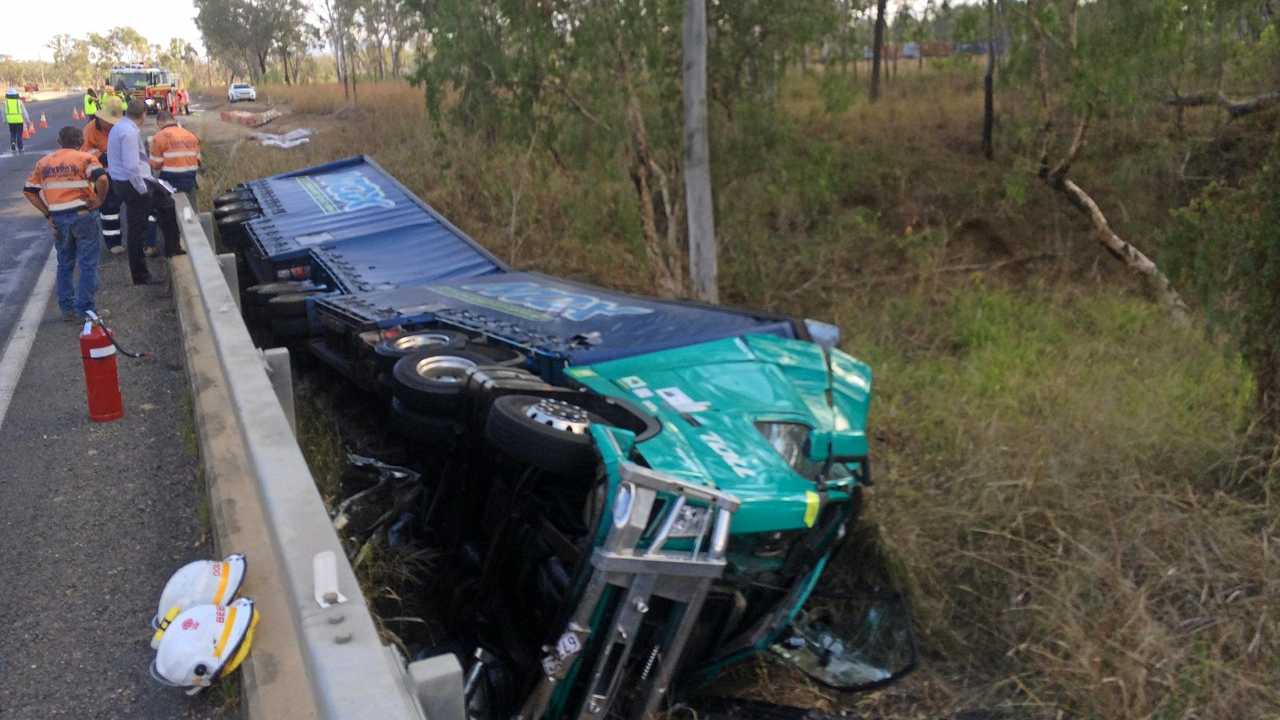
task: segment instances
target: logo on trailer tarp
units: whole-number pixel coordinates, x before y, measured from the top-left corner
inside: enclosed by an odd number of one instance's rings
[[[647,307],[627,305],[587,294],[529,281],[477,284],[462,286],[465,290],[516,305],[549,313],[578,323],[599,316],[634,316],[651,314],[653,310]]]
[[[397,205],[387,197],[384,190],[358,170],[325,176],[296,178],[298,182],[324,214],[347,212],[368,208],[393,208]]]

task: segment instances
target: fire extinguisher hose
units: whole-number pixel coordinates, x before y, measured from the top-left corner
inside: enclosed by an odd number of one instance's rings
[[[151,352],[144,351],[136,353],[130,351],[120,344],[114,332],[94,312],[90,311],[85,314],[89,321],[99,326],[107,336],[119,353],[129,358],[150,360],[154,357]]]

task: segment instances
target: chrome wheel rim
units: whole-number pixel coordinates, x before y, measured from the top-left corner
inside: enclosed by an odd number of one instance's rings
[[[531,405],[525,410],[525,415],[534,422],[562,431],[580,435],[586,433],[590,423],[590,417],[586,410],[570,403],[555,399],[545,398]]]
[[[469,372],[477,367],[476,363],[465,358],[453,356],[435,356],[420,360],[415,367],[417,374],[424,379],[440,383],[461,383],[465,381]]]
[[[402,336],[392,341],[391,345],[397,351],[410,352],[421,349],[446,345],[452,340],[449,336],[439,333],[419,333]]]

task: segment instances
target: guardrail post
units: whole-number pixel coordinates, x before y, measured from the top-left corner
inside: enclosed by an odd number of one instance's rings
[[[429,720],[466,720],[462,667],[455,654],[445,654],[409,663],[408,669],[409,678],[418,701]]]
[[[215,235],[214,230],[213,220],[211,212],[203,212],[198,215],[199,221],[207,239],[209,240],[210,244],[213,244]]]
[[[287,348],[278,347],[263,350],[263,357],[271,383],[295,437],[297,436],[297,427],[295,405],[291,372],[290,354]]]
[[[238,283],[238,274],[235,253],[224,253],[216,256],[225,279],[231,291],[233,299],[238,309],[241,307],[241,298]]]
[[[217,259],[227,284],[231,291],[233,299],[239,309],[241,300],[239,289],[236,256],[232,253],[222,253],[217,255]],[[200,224],[211,244],[214,236],[214,227],[211,213],[203,212],[198,215]]]

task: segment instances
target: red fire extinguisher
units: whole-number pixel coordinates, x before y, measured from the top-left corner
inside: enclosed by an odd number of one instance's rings
[[[96,317],[86,322],[79,339],[86,384],[90,420],[97,422],[107,422],[120,419],[124,413],[117,372],[116,346],[111,335]]]

